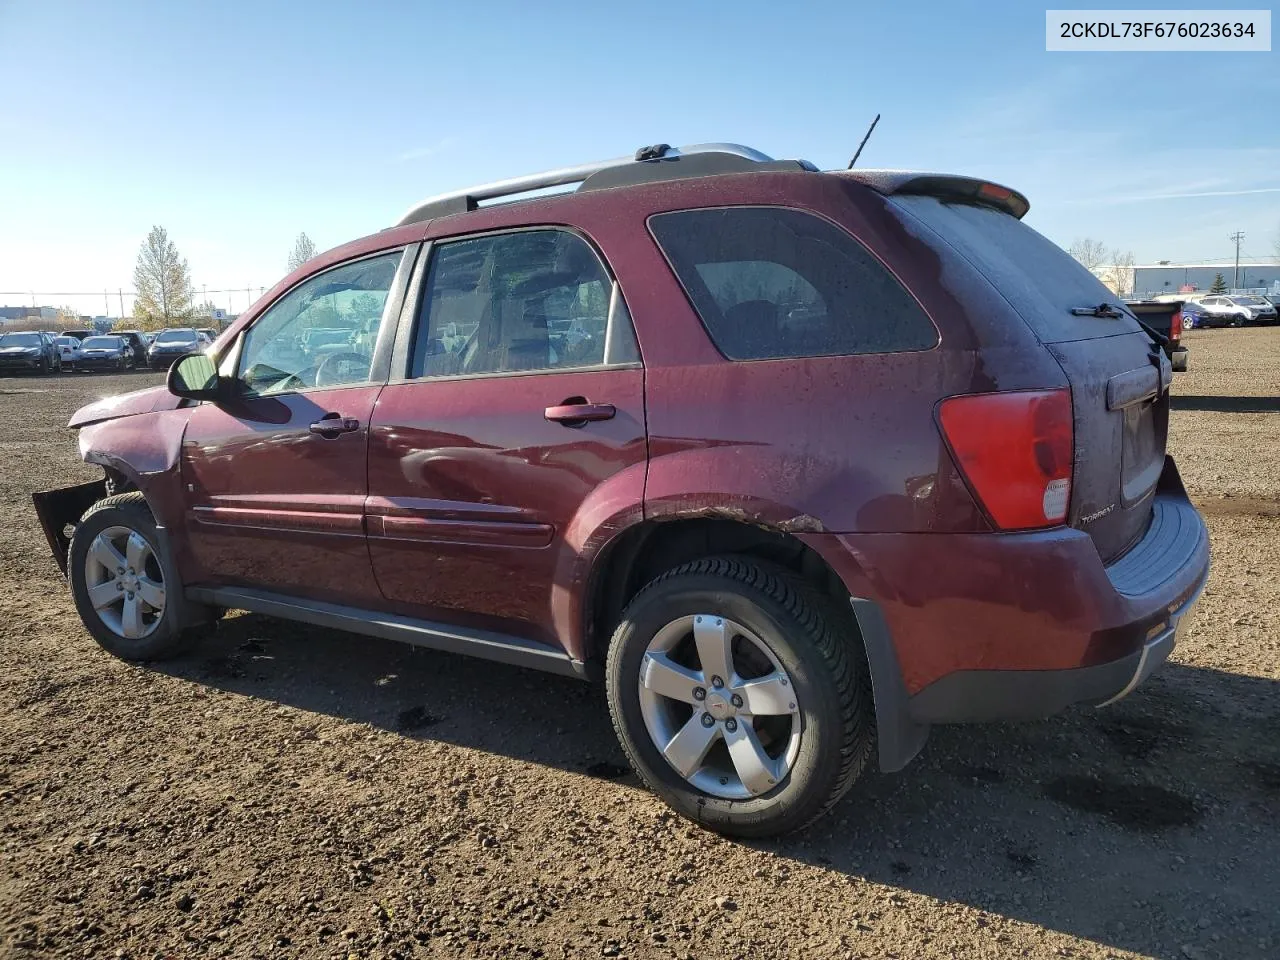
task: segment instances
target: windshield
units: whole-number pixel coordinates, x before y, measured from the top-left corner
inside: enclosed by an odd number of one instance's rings
[[[42,344],[38,334],[7,334],[0,336],[0,347],[38,347]]]
[[[86,338],[81,345],[83,349],[112,349],[119,348],[123,342],[118,337],[110,336],[98,336]]]
[[[155,340],[156,343],[163,344],[192,343],[196,341],[197,337],[193,330],[185,329],[180,330],[169,330],[159,333]]]

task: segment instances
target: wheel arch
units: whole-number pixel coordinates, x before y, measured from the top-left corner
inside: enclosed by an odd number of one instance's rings
[[[582,611],[584,673],[591,678],[600,674],[613,632],[627,603],[646,584],[670,568],[705,557],[730,554],[762,559],[790,570],[814,586],[830,603],[827,609],[855,644],[870,676],[877,729],[878,764],[883,773],[900,771],[916,756],[928,738],[929,726],[915,722],[908,714],[907,695],[893,641],[878,602],[852,594],[849,587],[806,535],[764,524],[744,522],[737,513],[711,511],[700,515],[651,518],[632,524],[613,537],[598,554],[586,582]]]
[[[177,527],[181,521],[183,502],[180,472],[181,445],[190,410],[183,408],[118,418],[89,425],[79,429],[79,447],[82,461],[102,467],[107,476],[109,493],[137,490],[142,494],[158,525],[162,528]]]
[[[796,534],[769,525],[744,522],[737,512],[712,510],[693,515],[642,519],[621,530],[599,551],[588,573],[582,607],[583,655],[589,669],[604,662],[612,633],[626,604],[645,584],[668,570],[685,563],[711,556],[732,554],[766,560],[790,570],[818,588],[820,593],[836,602],[832,604],[854,635],[858,629],[849,605],[849,594],[840,578],[822,556]]]

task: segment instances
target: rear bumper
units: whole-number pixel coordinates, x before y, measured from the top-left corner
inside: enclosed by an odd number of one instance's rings
[[[830,563],[850,591],[871,670],[881,737],[881,767],[899,770],[919,748],[930,724],[1043,717],[1076,703],[1105,704],[1131,692],[1169,656],[1207,580],[1210,559],[1207,529],[1185,492],[1172,459],[1168,457],[1153,503],[1152,522],[1141,540],[1117,562],[1104,566],[1088,534],[1068,528],[1021,534],[914,534],[814,535],[804,537]]]
[[[907,701],[907,711],[912,721],[919,723],[948,723],[1035,719],[1055,714],[1074,704],[1110,705],[1131,693],[1168,659],[1176,644],[1178,633],[1199,597],[1198,593],[1177,612],[1172,623],[1144,642],[1139,651],[1107,663],[1071,669],[1032,671],[985,670],[956,672],[936,681]]]

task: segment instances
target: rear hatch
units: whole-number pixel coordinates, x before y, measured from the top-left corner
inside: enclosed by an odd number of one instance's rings
[[[1071,384],[1074,424],[1074,464],[1068,524],[1089,533],[1104,563],[1117,558],[1145,534],[1152,512],[1152,499],[1163,468],[1167,435],[1170,362],[1121,300],[1067,253],[1007,212],[979,204],[946,202],[932,195],[893,196],[893,205],[923,222],[975,266],[1022,318],[1059,363]],[[1109,306],[1100,316],[1090,312],[1103,303]]]

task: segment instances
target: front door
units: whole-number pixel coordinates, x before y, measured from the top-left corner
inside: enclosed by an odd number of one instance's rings
[[[581,541],[618,503],[642,504],[647,449],[643,400],[643,377],[630,320],[614,283],[588,243],[570,231],[547,228],[436,243],[427,266],[404,378],[385,387],[374,414],[370,440],[370,495],[367,510],[370,553],[381,592],[404,614],[493,630],[543,642],[555,642],[565,630],[557,621],[557,595],[569,590]]]
[[[389,296],[405,256],[400,248],[328,269],[288,291],[246,330],[221,371],[235,380],[228,401],[202,404],[191,416],[183,441],[182,467],[187,503],[187,538],[195,568],[192,584],[235,585],[338,603],[360,605],[378,601],[364,534],[363,505],[366,497],[369,424],[386,372],[396,298]]]

